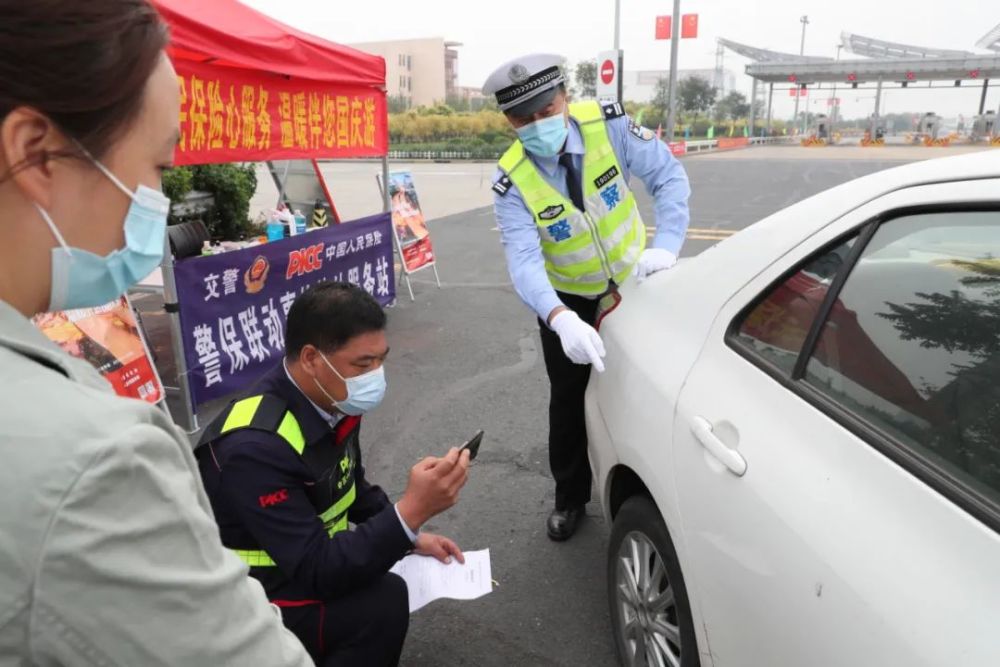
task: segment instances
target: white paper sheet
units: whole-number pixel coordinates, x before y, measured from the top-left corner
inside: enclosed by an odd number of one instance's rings
[[[389,570],[402,577],[407,583],[409,595],[409,608],[411,613],[437,599],[444,598],[467,600],[478,598],[492,592],[492,581],[489,548],[478,551],[464,552],[465,564],[460,564],[453,556],[450,564],[443,564],[435,558],[417,555],[406,556]]]

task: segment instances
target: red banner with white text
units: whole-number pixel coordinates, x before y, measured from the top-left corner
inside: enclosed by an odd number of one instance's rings
[[[182,60],[175,60],[181,96],[180,128],[181,134],[175,157],[177,165],[303,158],[350,158],[383,156],[388,150],[388,127],[385,94],[369,87],[334,87],[306,79],[293,79]]]

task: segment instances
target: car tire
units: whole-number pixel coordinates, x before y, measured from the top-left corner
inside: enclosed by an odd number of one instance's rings
[[[656,505],[647,497],[635,496],[624,502],[614,520],[607,556],[608,599],[619,664],[624,666],[647,665],[651,667],[699,667],[700,663],[691,610],[677,555],[662,517]]]

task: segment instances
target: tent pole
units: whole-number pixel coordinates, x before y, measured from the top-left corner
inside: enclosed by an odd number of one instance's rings
[[[168,313],[171,335],[171,344],[177,370],[178,388],[182,404],[180,420],[174,419],[189,435],[195,433],[199,428],[196,414],[194,410],[190,382],[189,369],[187,368],[183,340],[183,334],[178,307],[178,296],[175,279],[173,254],[169,244],[169,236],[164,239],[165,245],[164,259],[161,265],[164,289],[164,306]]]

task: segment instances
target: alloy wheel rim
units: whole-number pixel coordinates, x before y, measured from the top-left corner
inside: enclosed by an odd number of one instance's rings
[[[615,571],[616,603],[620,619],[619,633],[626,650],[629,667],[680,667],[682,650],[678,614],[674,589],[668,578],[663,558],[649,538],[641,532],[633,531],[627,535],[618,549]]]

